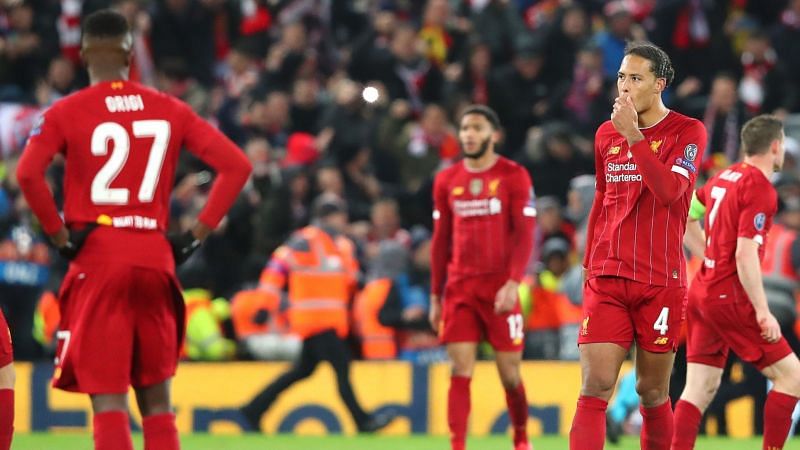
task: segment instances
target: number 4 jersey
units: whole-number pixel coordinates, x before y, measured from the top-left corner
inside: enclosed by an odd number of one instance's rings
[[[767,178],[757,167],[744,163],[737,163],[712,178],[695,193],[697,200],[706,207],[704,228],[706,232],[706,245],[704,262],[696,278],[710,288],[723,283],[739,283],[735,258],[737,239],[741,237],[752,239],[759,244],[759,257],[763,260],[766,237],[777,209],[777,193]]]
[[[103,225],[94,240],[104,238],[105,253],[124,262],[151,261],[151,265],[163,267],[168,258],[160,256],[166,242],[163,236],[169,217],[169,203],[180,149],[185,147],[215,170],[218,176],[198,220],[212,228],[216,227],[235,199],[247,179],[250,168],[248,160],[236,145],[198,116],[184,102],[128,80],[99,83],[60,100],[47,110],[32,130],[20,162],[17,175],[24,194],[47,234],[54,234],[63,223],[44,177],[45,170],[55,155],[60,152],[65,159],[64,200],[64,220],[68,226],[91,223]]]

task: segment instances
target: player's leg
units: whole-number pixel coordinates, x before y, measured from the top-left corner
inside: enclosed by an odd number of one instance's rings
[[[465,450],[468,419],[471,407],[470,385],[476,359],[477,349],[477,342],[455,342],[447,344],[447,352],[452,364],[451,378],[448,394],[448,423],[451,434],[451,450]]]
[[[95,445],[95,450],[133,450],[129,420],[127,397],[127,393],[111,393],[109,394],[94,394],[90,395],[93,412],[93,433]]]
[[[515,446],[515,450],[530,450],[527,432],[528,410],[528,404],[524,384],[521,378],[520,367],[522,355],[522,351],[496,351],[496,364],[500,378],[506,393],[506,401],[510,419],[513,430],[513,441]]]
[[[800,396],[800,359],[792,352],[778,361],[762,369],[762,373],[774,383],[773,389],[768,394],[764,409],[764,426],[763,449],[768,450],[779,450],[783,448],[791,425],[791,417]]]
[[[297,382],[311,375],[320,361],[320,353],[317,349],[318,341],[317,336],[311,336],[303,341],[299,358],[289,370],[273,381],[261,391],[249,402],[241,408],[240,412],[250,426],[253,431],[259,431],[261,418],[281,393]]]
[[[669,380],[674,361],[674,352],[654,353],[637,347],[636,358],[637,383],[636,389],[641,399],[640,406],[643,422],[641,437],[641,444],[642,450],[664,450],[669,449],[674,429],[673,411],[669,399]]]
[[[621,366],[626,357],[633,338],[633,328],[627,306],[622,300],[627,296],[624,279],[600,277],[588,280],[584,287],[584,318],[578,340],[580,347],[580,356],[582,383],[576,411],[570,432],[570,450],[598,450],[603,448],[605,442],[606,424],[606,410],[616,384]]]
[[[0,367],[0,450],[9,450],[12,442],[13,434],[14,410],[14,394],[15,374],[12,362]]]
[[[686,356],[687,360],[687,371],[684,389],[674,409],[674,428],[671,450],[690,450],[694,448],[703,414],[711,403],[717,392],[728,356],[729,350],[720,335],[712,325],[711,319],[705,317],[701,306],[708,296],[703,285],[696,283],[690,287],[688,299]]]
[[[180,448],[177,429],[170,399],[170,380],[145,387],[139,387],[135,389],[137,403],[141,413],[145,450],[176,450]]]

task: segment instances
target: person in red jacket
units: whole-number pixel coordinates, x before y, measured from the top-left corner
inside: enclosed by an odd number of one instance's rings
[[[94,416],[94,438],[96,450],[132,450],[126,394],[131,385],[137,393],[146,449],[174,450],[180,447],[169,391],[183,337],[184,307],[174,267],[188,257],[218,224],[236,198],[248,178],[252,167],[242,151],[178,100],[128,80],[132,38],[126,19],[117,13],[102,9],[84,20],[81,55],[87,66],[92,85],[55,103],[31,132],[16,173],[26,200],[60,253],[71,261],[59,295],[60,319],[53,385],[59,389],[90,394]],[[206,204],[192,229],[182,234],[166,237],[170,198],[180,149],[186,147],[218,173]],[[45,170],[57,153],[65,159],[63,221],[45,178]]]

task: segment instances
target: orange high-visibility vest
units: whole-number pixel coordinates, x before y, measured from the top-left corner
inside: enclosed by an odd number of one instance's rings
[[[288,327],[284,317],[280,311],[280,298],[273,292],[261,289],[254,289],[237,292],[231,301],[231,314],[233,327],[238,340],[254,335],[272,332],[285,333]],[[260,324],[255,322],[256,315],[262,310],[269,312],[269,320]]]
[[[381,324],[378,319],[379,313],[385,302],[392,286],[392,280],[387,277],[370,281],[355,298],[353,310],[354,327],[361,340],[362,355],[364,359],[394,359],[397,354],[394,329]]]
[[[560,292],[556,292],[549,290],[537,285],[532,288],[532,306],[526,322],[526,330],[557,329],[566,324],[573,324],[580,323],[582,319],[582,308],[571,303],[566,295]]]
[[[299,231],[299,235],[309,243],[308,252],[293,250],[287,253],[284,259],[289,265],[288,287],[289,301],[288,320],[292,331],[303,339],[332,328],[341,337],[345,337],[349,332],[348,305],[355,288],[358,265],[354,255],[354,247],[351,241],[342,235],[334,239],[320,228],[309,226]]]
[[[53,338],[58,328],[60,320],[60,312],[56,295],[50,291],[45,291],[41,296],[35,312],[34,325],[35,330],[34,335],[41,344],[45,345],[49,345],[53,343]]]

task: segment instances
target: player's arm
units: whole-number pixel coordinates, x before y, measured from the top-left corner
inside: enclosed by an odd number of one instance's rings
[[[702,258],[704,257],[705,243],[705,234],[700,224],[704,217],[706,209],[705,206],[698,197],[698,190],[693,195],[691,201],[684,239],[684,245],[688,248],[692,255]]]
[[[742,208],[739,219],[735,257],[738,277],[756,312],[756,318],[762,331],[762,337],[770,342],[776,342],[780,337],[780,327],[774,317],[769,310],[765,291],[763,286],[760,260],[758,252],[759,248],[764,242],[767,218],[774,215],[776,207],[772,206],[771,210],[767,210],[769,202],[765,202],[761,195],[755,194],[758,189],[748,189],[747,196],[742,202]],[[772,205],[776,203],[774,189],[771,193],[773,198]]]
[[[587,224],[585,248],[583,263],[584,270],[588,270],[590,262],[596,224],[603,207],[606,186],[605,181],[605,167],[599,144],[601,143],[600,128],[595,137],[595,174],[596,178],[595,187],[595,193]]]
[[[20,188],[28,204],[38,219],[45,233],[50,236],[60,234],[62,239],[66,239],[66,229],[60,216],[52,193],[47,184],[45,173],[55,154],[63,150],[66,144],[65,140],[56,120],[56,116],[52,109],[44,113],[39,125],[33,129],[18,164],[16,174]]]
[[[435,177],[433,195],[434,195],[433,220],[433,234],[431,244],[431,301],[440,299],[444,289],[444,284],[446,276],[446,270],[450,257],[452,234],[452,212],[449,205],[447,187],[443,176],[441,174]]]
[[[244,152],[225,136],[186,107],[187,122],[184,143],[188,150],[215,170],[217,175],[209,194],[207,202],[197,218],[198,222],[192,231],[193,236],[202,241],[213,231],[233,204],[247,180],[250,174],[252,167]]]

